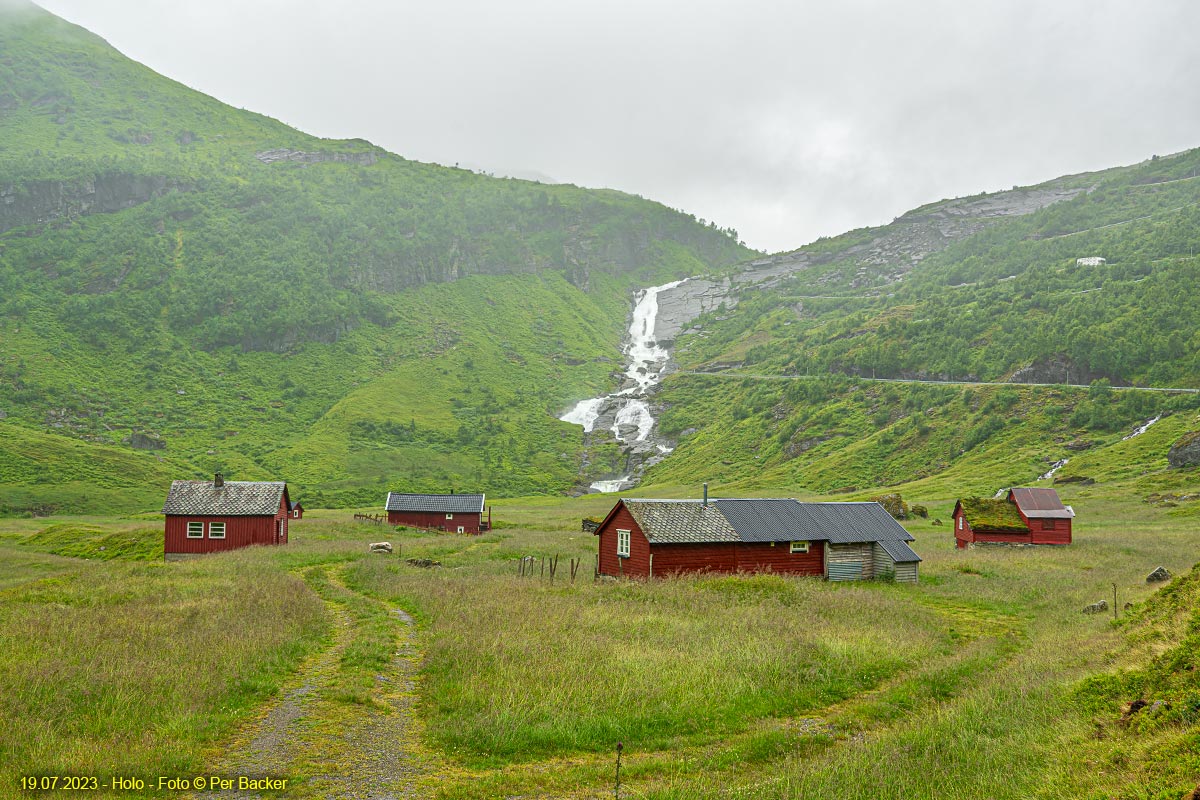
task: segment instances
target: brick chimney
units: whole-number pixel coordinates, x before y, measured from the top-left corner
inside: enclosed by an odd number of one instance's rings
[[[224,484],[224,480],[222,475],[219,471],[215,475],[213,483],[214,488],[221,488]]]

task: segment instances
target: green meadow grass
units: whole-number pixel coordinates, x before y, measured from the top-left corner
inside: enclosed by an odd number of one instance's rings
[[[1191,575],[1158,592],[1143,579],[1158,564],[1187,576],[1195,557],[1192,508],[1145,504],[1138,495],[1146,486],[1187,488],[1188,475],[1140,476],[1106,493],[1090,485],[1063,489],[1079,514],[1072,547],[957,551],[948,525],[950,497],[908,495],[930,508],[930,519],[908,522],[923,560],[921,584],[831,584],[808,578],[699,575],[647,582],[592,580],[595,538],[578,530],[580,517],[603,515],[613,498],[511,500],[496,504],[497,529],[481,537],[463,537],[351,522],[349,511],[309,510],[286,548],[257,549],[176,564],[140,560],[136,549],[105,561],[96,544],[148,529],[150,520],[93,518],[0,521],[5,574],[0,577],[0,773],[106,772],[198,769],[248,712],[278,687],[305,654],[327,643],[330,614],[353,626],[325,691],[347,711],[371,707],[371,686],[386,670],[396,640],[388,609],[403,608],[415,617],[422,665],[417,688],[422,731],[445,771],[429,779],[440,798],[597,796],[612,790],[613,747],[623,742],[628,796],[662,798],[1169,797],[1195,786],[1195,609],[1200,583]],[[1082,605],[1113,595],[1136,608],[1120,618],[1081,615]],[[1122,724],[1122,707],[1137,698],[1170,702],[1170,711]],[[366,542],[387,539],[401,551],[391,556],[366,555]],[[87,559],[54,555],[74,535]],[[538,575],[517,577],[521,556],[537,558]],[[540,574],[541,559],[559,556],[555,578]],[[422,570],[407,558],[434,558],[442,566]]]

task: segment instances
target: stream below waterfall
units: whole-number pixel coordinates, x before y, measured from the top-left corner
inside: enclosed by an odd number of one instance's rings
[[[650,439],[655,423],[647,397],[651,390],[660,382],[670,357],[669,351],[659,346],[655,338],[655,326],[659,308],[658,294],[683,284],[686,279],[644,289],[637,295],[624,352],[626,367],[619,391],[581,401],[559,419],[584,427],[584,433],[608,429],[627,452],[634,450],[654,450],[653,456],[660,457],[671,452],[671,448]],[[631,469],[627,474],[612,479],[595,481],[590,486],[595,492],[612,492],[634,484],[634,474]]]

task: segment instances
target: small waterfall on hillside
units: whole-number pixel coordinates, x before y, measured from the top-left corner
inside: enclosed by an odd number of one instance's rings
[[[611,431],[615,439],[627,449],[653,449],[658,456],[670,453],[670,447],[648,441],[655,422],[646,398],[651,389],[659,383],[670,356],[669,352],[658,344],[654,336],[659,293],[685,283],[685,279],[643,290],[638,296],[634,307],[624,354],[627,362],[621,389],[604,396],[581,401],[559,419],[582,426],[586,434],[598,429]],[[592,489],[599,492],[617,491],[633,483],[633,473],[615,479],[598,481],[591,484]]]
[[[1160,420],[1162,415],[1160,414],[1146,422],[1131,433],[1121,438],[1123,442],[1141,435],[1147,431],[1151,426]]]

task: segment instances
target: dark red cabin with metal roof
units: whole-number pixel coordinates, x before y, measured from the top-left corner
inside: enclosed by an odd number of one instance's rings
[[[953,521],[956,546],[961,549],[980,544],[1037,545],[1067,545],[1072,543],[1072,524],[1075,514],[1072,508],[1064,505],[1054,489],[1017,487],[1009,490],[1004,499],[963,498],[957,501],[953,514]]]
[[[389,492],[385,506],[389,524],[468,534],[477,534],[491,529],[491,512],[487,509],[487,519],[483,519],[485,494],[421,494]]]
[[[289,499],[286,482],[261,482],[227,481],[218,472],[213,481],[173,481],[163,508],[165,518],[164,551],[166,560],[178,560],[204,554],[232,550],[253,545],[280,545],[288,542]]]
[[[830,580],[850,580],[889,576],[896,581],[917,581],[919,558],[906,543],[913,539],[878,503],[808,503],[776,498],[697,500],[658,500],[621,498],[594,532],[598,539],[597,573],[615,577],[652,577],[684,572],[768,572],[826,577]]]

